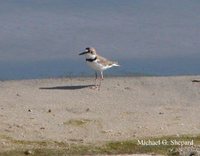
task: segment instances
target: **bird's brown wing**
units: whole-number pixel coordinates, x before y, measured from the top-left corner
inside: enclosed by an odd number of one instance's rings
[[[106,58],[103,57],[98,55],[97,58],[97,62],[98,62],[104,65],[112,65],[114,62],[111,61],[106,59]]]

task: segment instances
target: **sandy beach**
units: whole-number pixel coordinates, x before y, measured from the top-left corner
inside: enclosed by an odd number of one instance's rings
[[[200,76],[180,76],[176,77],[113,77],[105,78],[99,91],[90,88],[94,83],[94,78],[70,78],[48,79],[23,80],[17,81],[0,81],[0,136],[6,136],[17,140],[38,141],[50,140],[69,143],[102,143],[106,141],[128,140],[153,136],[180,135],[185,134],[198,135],[200,132],[200,112],[200,83],[196,82],[192,82],[192,80],[200,80]],[[0,150],[6,149],[10,148],[5,139],[0,137]]]

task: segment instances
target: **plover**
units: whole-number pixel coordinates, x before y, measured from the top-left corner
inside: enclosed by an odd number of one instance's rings
[[[95,83],[95,87],[97,87],[98,86],[100,90],[101,82],[102,81],[104,77],[103,76],[103,71],[110,68],[114,66],[118,66],[120,65],[116,62],[110,61],[105,58],[101,56],[96,53],[96,49],[91,47],[87,47],[84,52],[83,52],[78,55],[85,55],[87,64],[92,68],[95,70],[95,77],[96,75]],[[97,85],[97,72],[100,72],[101,77],[100,80],[99,85]]]

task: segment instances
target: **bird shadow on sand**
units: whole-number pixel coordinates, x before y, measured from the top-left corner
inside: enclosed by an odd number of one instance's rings
[[[43,89],[46,90],[44,89],[49,90],[77,90],[87,88],[93,87],[96,85],[72,85],[68,86],[62,86],[48,87],[42,87],[38,89]]]

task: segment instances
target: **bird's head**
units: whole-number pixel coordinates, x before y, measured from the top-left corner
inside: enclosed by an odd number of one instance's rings
[[[85,55],[86,57],[86,58],[90,59],[94,59],[96,56],[96,52],[95,48],[89,47],[85,48],[85,51],[79,54],[80,55]]]

